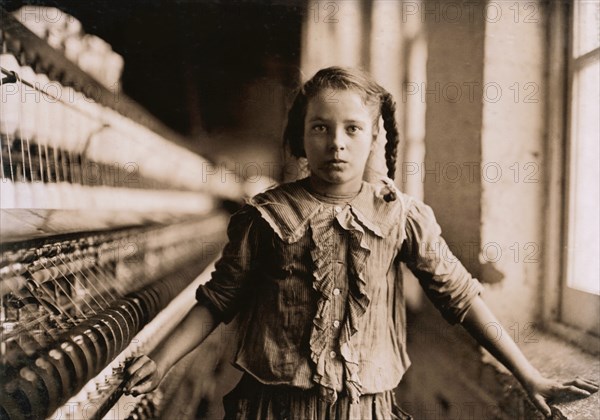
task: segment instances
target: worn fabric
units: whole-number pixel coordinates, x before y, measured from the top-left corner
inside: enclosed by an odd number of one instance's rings
[[[481,286],[452,254],[441,236],[441,230],[429,206],[397,190],[397,199],[387,203],[382,197],[393,185],[388,179],[374,185],[363,181],[360,192],[345,203],[329,203],[311,193],[308,179],[280,185],[254,197],[241,210],[232,216],[228,229],[229,240],[209,282],[198,288],[197,299],[209,307],[224,323],[240,313],[241,334],[235,364],[265,384],[291,386],[307,390],[317,385],[326,390],[332,403],[342,392],[357,403],[361,395],[385,392],[395,388],[410,364],[406,349],[405,303],[399,265],[403,261],[415,273],[427,295],[450,323],[462,321],[473,299],[481,290]]]
[[[347,395],[343,394],[333,403],[321,398],[316,388],[305,390],[288,386],[276,386],[263,384],[246,374],[235,388],[223,398],[226,420],[260,420],[269,419],[280,420],[303,419],[328,420],[343,419],[370,420],[409,420],[413,418],[397,405],[392,391],[375,394],[367,394],[360,397],[359,403],[353,405]]]

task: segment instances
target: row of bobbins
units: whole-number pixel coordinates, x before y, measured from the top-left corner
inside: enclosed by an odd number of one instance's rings
[[[109,307],[66,330],[62,330],[50,346],[29,354],[26,348],[11,346],[6,349],[2,366],[4,383],[0,404],[0,416],[15,419],[30,419],[48,416],[94,377],[112,360],[123,351],[137,332],[165,306],[190,281],[184,276],[174,276],[165,281],[160,281],[141,291],[129,295],[112,303]]]

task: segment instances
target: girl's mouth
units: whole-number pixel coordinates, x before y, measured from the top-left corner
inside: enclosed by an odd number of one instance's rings
[[[348,162],[343,160],[337,159],[333,159],[325,162],[323,169],[330,171],[332,171],[341,172],[346,170],[348,166]]]

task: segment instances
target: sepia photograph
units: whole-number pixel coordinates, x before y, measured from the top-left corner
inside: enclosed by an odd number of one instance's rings
[[[0,17],[0,420],[140,420],[144,419],[335,420],[600,420],[600,0],[1,0]]]

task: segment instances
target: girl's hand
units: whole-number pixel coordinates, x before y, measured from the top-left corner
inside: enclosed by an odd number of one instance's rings
[[[578,377],[571,381],[563,383],[543,377],[541,374],[537,374],[534,378],[525,383],[524,386],[535,406],[543,413],[547,416],[551,416],[551,410],[547,402],[554,402],[565,401],[587,397],[593,393],[597,392],[599,388],[597,383],[584,379]]]
[[[156,362],[151,359],[146,355],[142,355],[135,359],[125,371],[131,376],[125,386],[124,393],[136,396],[140,394],[147,393],[155,389],[163,378],[164,372],[159,367]]]

